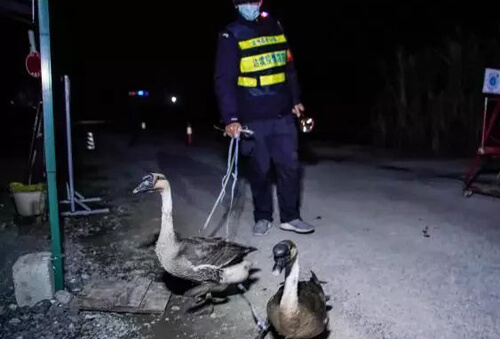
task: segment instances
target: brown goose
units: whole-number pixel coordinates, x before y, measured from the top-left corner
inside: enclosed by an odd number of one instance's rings
[[[161,264],[166,271],[174,276],[191,281],[200,285],[187,292],[187,296],[194,296],[197,300],[196,307],[211,299],[211,292],[219,292],[225,289],[228,285],[241,283],[248,279],[252,265],[249,261],[242,260],[249,254],[257,249],[255,248],[228,241],[221,238],[204,238],[200,237],[182,238],[174,231],[172,213],[172,197],[169,183],[163,174],[151,173],[143,178],[142,182],[134,189],[133,193],[146,192],[157,192],[161,194],[162,202],[161,228],[155,251]]]
[[[298,254],[296,246],[292,241],[286,240],[274,246],[273,251],[275,264],[273,270],[274,275],[279,275],[285,268],[285,281],[278,291],[269,301],[267,305],[267,313],[268,321],[278,334],[288,339],[299,339],[314,338],[320,335],[327,330],[329,320],[327,314],[326,304],[327,300],[320,282],[314,273],[311,270],[312,277],[307,281],[299,281],[299,269]]]

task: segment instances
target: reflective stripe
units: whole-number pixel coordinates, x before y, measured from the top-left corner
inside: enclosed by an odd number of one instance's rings
[[[244,87],[257,87],[257,80],[256,78],[246,77],[239,77],[238,80],[238,85]]]
[[[276,84],[285,82],[286,78],[285,73],[278,73],[276,74],[266,75],[259,78],[261,87],[262,86],[268,86]],[[248,77],[239,77],[238,80],[238,85],[244,87],[257,87],[257,80],[256,78]]]
[[[253,56],[246,57],[241,59],[240,66],[241,73],[248,73],[255,72],[272,68],[286,65],[287,59],[287,53],[286,49],[281,51],[271,52]]]
[[[267,86],[285,82],[286,79],[285,74],[286,73],[279,73],[277,74],[268,75],[262,76],[260,78],[260,85],[263,86]]]
[[[265,36],[239,42],[239,45],[240,49],[244,50],[263,46],[271,45],[275,44],[284,43],[287,41],[285,35],[281,34],[283,35],[269,36]]]

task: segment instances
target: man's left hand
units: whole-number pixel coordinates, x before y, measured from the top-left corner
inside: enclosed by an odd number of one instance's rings
[[[299,104],[295,105],[292,110],[293,114],[294,114],[298,117],[300,117],[304,111],[305,109],[302,103]]]

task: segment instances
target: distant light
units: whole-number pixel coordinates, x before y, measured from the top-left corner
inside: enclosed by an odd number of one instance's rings
[[[139,97],[140,96],[144,96],[144,91],[140,90],[138,92]]]
[[[266,18],[270,15],[266,12],[262,12],[261,15],[263,18]]]
[[[175,104],[177,101],[177,97],[176,96],[172,96],[171,98],[171,102]]]

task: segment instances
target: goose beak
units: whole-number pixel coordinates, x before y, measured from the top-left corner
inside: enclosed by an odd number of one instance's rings
[[[133,194],[136,194],[142,192],[150,192],[152,188],[151,186],[151,182],[150,180],[146,180],[141,183],[133,190]]]
[[[287,265],[290,259],[290,246],[289,242],[285,241],[282,241],[273,247],[273,251],[274,261],[275,263],[273,269],[273,275],[279,276],[283,270],[283,269],[287,267]]]
[[[272,274],[276,276],[279,276],[282,272],[283,270],[286,266],[286,260],[282,259],[276,259],[272,270]]]

